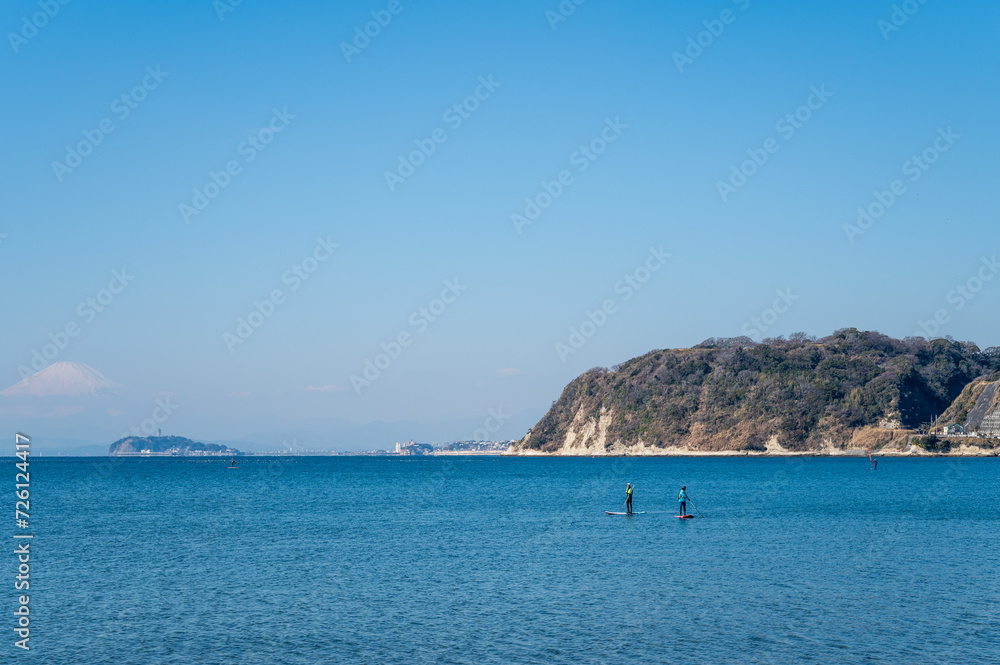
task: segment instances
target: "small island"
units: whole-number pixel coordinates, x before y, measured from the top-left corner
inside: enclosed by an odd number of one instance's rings
[[[232,456],[243,455],[239,450],[218,444],[206,444],[183,437],[175,436],[161,436],[139,437],[130,436],[118,440],[110,445],[109,456]]]

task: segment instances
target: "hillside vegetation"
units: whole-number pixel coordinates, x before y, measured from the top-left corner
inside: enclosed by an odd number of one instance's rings
[[[929,341],[920,338],[894,339],[876,332],[863,332],[850,327],[818,340],[797,333],[790,339],[770,339],[758,344],[746,338],[707,340],[694,348],[654,351],[610,369],[594,368],[572,381],[542,420],[513,449],[517,451],[553,452],[584,444],[597,451],[638,446],[652,448],[680,447],[692,450],[764,450],[771,441],[791,450],[804,451],[828,446],[845,447],[860,428],[911,428],[930,423],[947,409],[971,381],[1000,370],[1000,348],[981,350],[974,344],[944,339]]]
[[[114,456],[140,454],[144,451],[151,454],[202,455],[233,455],[242,454],[238,450],[219,444],[208,444],[197,442],[187,438],[178,436],[158,436],[142,437],[128,436],[111,443],[109,450],[109,455]]]

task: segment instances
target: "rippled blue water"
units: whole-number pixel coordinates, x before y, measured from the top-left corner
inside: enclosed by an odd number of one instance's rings
[[[166,459],[32,459],[33,634],[31,654],[15,653],[18,663],[247,663],[1000,663],[998,459],[884,459],[873,473],[866,459],[680,458],[640,459],[394,458],[245,458],[237,471],[218,461]],[[679,485],[684,484],[705,519],[674,519]],[[635,507],[646,515],[610,518],[602,511],[621,509],[626,481],[636,484]],[[1,653],[14,654],[11,632]],[[2,601],[13,609],[13,591]]]

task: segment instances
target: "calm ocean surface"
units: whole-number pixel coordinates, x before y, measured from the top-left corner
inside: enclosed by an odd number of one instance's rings
[[[674,458],[558,459],[477,457],[399,458],[243,458],[237,471],[226,469],[227,460],[32,458],[32,651],[14,649],[10,615],[0,661],[75,664],[556,663],[1000,663],[1000,459],[883,459],[873,473],[866,458]],[[677,520],[676,493],[683,483],[705,519]],[[647,515],[608,517],[604,510],[621,510],[626,481],[636,484],[634,507]],[[4,607],[14,609],[14,594],[5,580]],[[15,559],[7,554],[7,580],[14,579]]]

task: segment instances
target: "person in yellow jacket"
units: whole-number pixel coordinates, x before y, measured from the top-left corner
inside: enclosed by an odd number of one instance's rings
[[[633,513],[632,508],[633,488],[630,483],[627,483],[626,490],[626,499],[625,503],[627,508],[627,513],[629,514]]]

